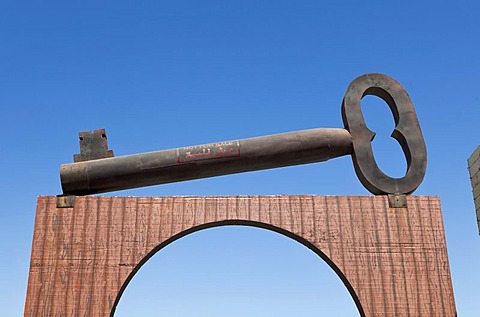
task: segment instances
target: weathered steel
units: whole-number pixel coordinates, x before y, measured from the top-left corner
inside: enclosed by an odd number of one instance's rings
[[[77,196],[69,195],[58,195],[57,198],[57,202],[56,204],[57,208],[69,208],[74,207],[75,201],[75,197]]]
[[[80,154],[74,154],[74,162],[79,162],[98,159],[103,158],[113,157],[113,151],[108,150],[107,138],[105,129],[98,129],[91,133],[88,131],[79,133],[80,149]]]
[[[351,137],[347,130],[341,129],[315,129],[240,140],[215,143],[141,154],[115,157],[62,165],[60,174],[64,194],[82,195],[151,185],[168,183],[271,168],[324,161],[334,157],[351,154]]]
[[[345,127],[352,135],[353,147],[352,158],[356,173],[363,185],[373,194],[408,194],[414,191],[421,183],[425,174],[427,157],[425,144],[415,111],[409,96],[402,85],[388,76],[377,74],[368,74],[355,79],[348,88],[342,104],[342,114]],[[362,114],[360,106],[361,99],[367,95],[374,95],[384,100],[390,108],[394,117],[396,126],[391,136],[400,143],[407,161],[407,170],[405,176],[401,178],[392,178],[383,173],[379,168],[374,158],[371,142],[375,136],[374,132],[368,129]]]
[[[386,75],[378,74],[366,74],[354,80],[347,90],[342,106],[342,113],[345,129],[314,129],[240,140],[221,142],[141,154],[99,159],[62,165],[60,171],[63,194],[83,195],[215,176],[324,161],[340,156],[351,154],[357,175],[364,186],[373,194],[410,194],[419,186],[423,179],[426,168],[426,150],[423,138],[413,106],[405,89],[397,82]],[[371,144],[375,134],[367,128],[360,107],[361,99],[367,95],[374,95],[383,99],[390,107],[396,123],[396,127],[392,135],[401,145],[407,161],[407,171],[403,178],[391,178],[380,171],[374,159]]]
[[[406,195],[402,194],[398,194],[396,195],[388,195],[389,207],[392,208],[406,208],[407,206],[407,202]]]

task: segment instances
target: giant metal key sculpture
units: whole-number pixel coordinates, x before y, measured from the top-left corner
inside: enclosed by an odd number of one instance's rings
[[[90,143],[85,142],[81,155],[75,157],[75,163],[62,165],[60,175],[64,194],[83,195],[222,175],[279,167],[325,161],[335,157],[351,154],[356,173],[363,185],[374,194],[410,194],[419,186],[423,179],[426,169],[426,149],[414,108],[406,91],[400,84],[388,76],[380,74],[367,74],[355,79],[349,86],[342,102],[342,113],[345,129],[315,129],[233,141],[229,141],[119,157],[107,157],[113,155],[111,151],[107,151],[106,142],[96,142],[93,137]],[[360,107],[361,99],[367,95],[373,95],[381,98],[388,104],[393,114],[396,125],[392,135],[401,145],[407,161],[407,171],[403,178],[392,178],[384,174],[378,167],[374,159],[371,142],[376,134],[367,128]],[[87,139],[89,134],[83,134]]]

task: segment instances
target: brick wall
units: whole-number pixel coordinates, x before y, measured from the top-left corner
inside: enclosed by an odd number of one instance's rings
[[[25,311],[24,316],[113,316],[116,304],[133,275],[155,252],[182,236],[209,227],[225,225],[250,225],[264,228],[284,234],[306,245],[320,256],[337,272],[355,301],[362,317],[407,316],[431,316],[453,317],[456,313],[446,245],[439,197],[407,196],[405,206],[391,206],[387,196],[253,196],[199,197],[109,197],[90,196],[75,198],[74,207],[57,209],[56,197],[39,197],[37,208]]]

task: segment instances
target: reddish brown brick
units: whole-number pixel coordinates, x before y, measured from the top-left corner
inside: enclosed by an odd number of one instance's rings
[[[447,254],[439,197],[407,196],[407,208],[391,208],[386,196],[232,196],[231,197],[77,197],[73,208],[56,208],[56,197],[39,197],[38,201],[25,310],[24,316],[110,316],[114,310],[120,294],[133,276],[133,272],[158,249],[188,232],[222,224],[239,224],[265,227],[288,235],[302,243],[307,243],[333,267],[346,284],[363,316],[455,316],[456,312]]]

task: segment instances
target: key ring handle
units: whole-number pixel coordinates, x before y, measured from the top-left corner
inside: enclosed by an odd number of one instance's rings
[[[347,89],[342,104],[342,116],[345,127],[351,134],[353,149],[352,158],[356,174],[364,186],[373,194],[410,194],[422,183],[425,174],[427,158],[425,142],[420,128],[415,110],[409,96],[402,85],[388,76],[376,73],[363,75],[353,80]],[[371,144],[375,134],[366,125],[360,106],[362,98],[368,95],[377,96],[386,102],[393,114],[396,126],[391,136],[398,141],[402,148],[407,162],[407,170],[405,176],[400,178],[392,178],[381,171],[375,160]]]

